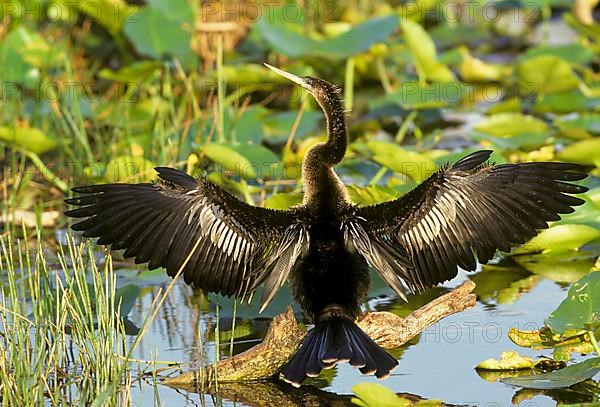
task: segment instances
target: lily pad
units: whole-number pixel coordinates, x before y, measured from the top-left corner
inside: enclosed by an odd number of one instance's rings
[[[402,401],[394,392],[382,385],[377,383],[361,383],[356,385],[352,386],[352,392],[359,398],[353,398],[352,403],[362,407],[397,407],[403,405]]]
[[[589,242],[600,237],[600,230],[591,226],[580,224],[565,224],[554,226],[548,229],[543,230],[528,242],[515,251],[515,253],[527,253],[547,251],[559,251],[574,250],[579,248]]]
[[[581,362],[556,371],[541,374],[502,379],[503,383],[527,388],[538,389],[556,389],[569,387],[575,384],[593,377],[600,372],[600,357],[594,357]]]
[[[600,166],[600,138],[593,138],[576,142],[568,146],[558,154],[558,158],[565,161],[583,164],[590,164]]]
[[[528,357],[524,357],[514,351],[502,352],[500,359],[488,359],[481,362],[476,366],[476,369],[491,370],[498,371],[513,370],[530,369],[535,366],[535,361]]]
[[[517,65],[516,71],[520,86],[524,89],[528,89],[533,83],[536,88],[536,93],[543,95],[555,92],[565,91],[577,88],[579,84],[579,80],[573,71],[570,64],[566,61],[560,58],[550,55],[542,55],[525,60]]]
[[[425,155],[415,152],[409,151],[393,143],[381,141],[368,141],[367,146],[374,155],[373,160],[382,165],[397,173],[406,175],[418,182],[423,181],[437,170],[435,162]]]
[[[553,332],[561,334],[568,330],[592,330],[600,326],[600,298],[597,293],[600,293],[600,272],[593,272],[573,284],[569,290],[567,297],[559,306],[545,321],[545,325],[549,327]]]
[[[491,116],[477,124],[474,128],[475,130],[498,137],[510,137],[516,135],[528,133],[545,133],[548,129],[548,125],[543,121],[535,117],[518,113],[499,113]]]

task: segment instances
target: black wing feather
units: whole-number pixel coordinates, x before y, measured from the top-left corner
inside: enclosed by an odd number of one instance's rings
[[[183,275],[185,281],[210,291],[245,297],[255,289],[258,281],[267,283],[263,309],[286,279],[289,272],[308,245],[308,236],[303,226],[297,221],[293,211],[276,211],[248,205],[217,186],[203,179],[196,179],[180,171],[165,167],[157,167],[161,181],[156,183],[126,184],[107,184],[73,188],[79,196],[65,200],[68,204],[80,207],[66,212],[69,217],[86,219],[73,225],[73,230],[82,231],[85,237],[99,237],[98,243],[110,245],[112,249],[125,249],[124,257],[134,257],[136,263],[149,263],[150,268],[165,267],[169,276],[174,276],[184,264]],[[277,260],[285,255],[286,264]]]
[[[511,245],[523,243],[535,235],[538,229],[548,228],[547,222],[560,219],[559,215],[574,212],[573,207],[585,203],[582,199],[567,194],[582,194],[587,188],[569,182],[583,179],[587,176],[579,165],[566,163],[545,162],[493,165],[486,163],[492,151],[486,150],[470,154],[452,165],[444,167],[408,194],[394,201],[357,209],[352,220],[346,224],[347,242],[363,255],[370,264],[378,270],[386,282],[402,296],[409,292],[420,292],[427,288],[456,276],[458,266],[469,271],[475,270],[478,261],[484,263],[490,260],[497,250],[510,251]],[[401,283],[390,276],[391,270],[401,279]]]

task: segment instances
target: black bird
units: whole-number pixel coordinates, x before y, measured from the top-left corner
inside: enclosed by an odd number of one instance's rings
[[[570,213],[585,201],[569,195],[583,193],[587,188],[567,182],[584,179],[586,175],[577,164],[545,162],[494,165],[487,163],[491,150],[478,151],[442,168],[411,192],[398,199],[372,206],[358,207],[349,200],[345,187],[332,168],[344,158],[347,145],[347,128],[340,88],[316,77],[299,77],[267,65],[272,70],[301,86],[315,98],[326,115],[328,141],[316,145],[307,152],[303,163],[304,201],[289,210],[272,210],[248,205],[205,179],[196,179],[173,168],[156,167],[160,179],[156,183],[95,185],[73,188],[80,195],[65,202],[81,207],[67,212],[68,217],[87,218],[71,227],[87,237],[99,237],[98,243],[125,250],[124,257],[134,257],[137,263],[149,263],[149,268],[165,267],[170,277],[182,270],[186,283],[211,291],[247,299],[260,284],[265,285],[260,310],[265,308],[286,280],[290,280],[294,297],[314,324],[295,355],[282,370],[284,380],[296,385],[338,362],[347,361],[363,373],[384,377],[399,363],[363,332],[354,322],[367,295],[370,266],[405,300],[408,293],[418,293],[457,275],[457,266],[468,271],[475,270],[477,262],[488,262],[497,250],[509,251],[512,244],[522,244],[562,214]]]

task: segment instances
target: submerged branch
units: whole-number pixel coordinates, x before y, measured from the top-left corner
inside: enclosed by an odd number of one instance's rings
[[[193,391],[214,384],[216,375],[218,384],[265,380],[273,377],[295,352],[306,333],[300,329],[290,306],[287,311],[274,318],[264,339],[261,343],[244,352],[201,369],[189,371],[175,377],[167,379],[162,383],[169,386]],[[389,349],[401,346],[430,326],[447,316],[460,312],[475,305],[476,297],[472,292],[475,287],[475,283],[467,281],[449,293],[445,294],[416,310],[405,318],[400,317],[390,312],[368,312],[359,319],[358,324],[365,332],[381,346]]]

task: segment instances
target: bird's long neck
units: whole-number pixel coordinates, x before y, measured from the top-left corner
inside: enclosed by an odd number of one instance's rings
[[[304,203],[319,203],[323,205],[329,205],[341,200],[346,201],[347,199],[345,188],[331,167],[342,161],[348,144],[347,135],[346,119],[342,100],[339,90],[332,88],[330,92],[325,92],[323,97],[316,99],[325,114],[328,137],[327,141],[313,146],[305,155],[302,171],[305,194]]]

